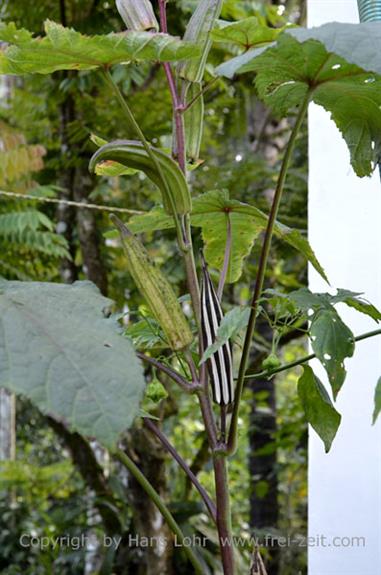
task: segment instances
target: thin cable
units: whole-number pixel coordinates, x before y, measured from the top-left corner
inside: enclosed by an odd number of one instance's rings
[[[138,215],[146,212],[124,208],[79,202],[72,201],[53,198],[45,198],[40,196],[36,196],[28,194],[23,194],[11,192],[0,190],[0,196],[4,196],[9,197],[20,200],[30,200],[34,201],[47,203],[60,204],[86,209],[96,210],[101,211],[118,212]]]

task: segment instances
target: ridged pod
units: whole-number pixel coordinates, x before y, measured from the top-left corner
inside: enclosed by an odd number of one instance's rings
[[[165,211],[169,214],[173,214],[172,203],[176,214],[181,215],[191,212],[192,205],[190,192],[184,175],[174,160],[164,152],[151,146],[151,151],[159,165],[166,182],[167,186],[163,183],[161,176],[154,163],[141,142],[132,140],[117,140],[104,145],[98,149],[92,157],[89,164],[90,171],[94,171],[96,165],[102,161],[112,160],[128,167],[143,171],[159,188],[161,192]]]
[[[204,106],[203,94],[201,93],[202,87],[200,83],[190,83],[186,93],[186,102],[191,102],[197,95],[197,98],[188,110],[185,112],[184,117],[186,140],[186,147],[187,157],[191,163],[195,163],[198,161],[203,132]]]
[[[229,341],[219,348],[207,361],[208,372],[212,384],[213,396],[214,401],[220,405],[228,405],[232,403],[234,398],[233,385],[232,360],[232,349]],[[203,338],[204,350],[215,342],[217,335],[218,328],[223,318],[223,313],[212,282],[204,259],[202,259],[201,309],[201,325]]]
[[[201,57],[181,62],[178,67],[178,73],[180,77],[192,82],[201,82],[203,78],[206,62],[211,46],[210,33],[216,20],[220,14],[223,0],[200,0],[187,26],[183,40],[195,43],[201,47]]]
[[[140,31],[148,31],[152,30],[157,32],[160,29],[152,7],[150,0],[116,0],[117,9],[127,28],[131,30]]]
[[[140,241],[116,216],[112,214],[111,219],[120,232],[122,243],[127,260],[128,269],[138,289],[163,331],[171,349],[178,351],[187,347],[192,343],[193,337],[191,330],[175,294],[171,286],[161,271],[152,263],[144,246]]]

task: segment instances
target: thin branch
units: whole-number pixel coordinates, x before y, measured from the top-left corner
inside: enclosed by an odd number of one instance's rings
[[[226,215],[227,228],[226,231],[226,237],[225,252],[223,266],[219,280],[217,292],[217,296],[220,302],[221,301],[224,287],[228,271],[230,261],[232,241],[231,221],[229,212],[227,212]]]
[[[193,393],[197,391],[200,387],[197,381],[190,383],[185,379],[177,372],[154,358],[148,356],[141,352],[137,352],[137,356],[145,362],[148,363],[164,373],[169,377],[187,393]]]
[[[159,440],[166,449],[172,456],[188,477],[201,496],[206,506],[213,521],[216,522],[216,507],[214,503],[195,475],[187,464],[169,441],[163,432],[157,427],[153,421],[147,418],[144,418],[144,424]]]
[[[315,358],[317,354],[313,353],[292,362],[287,363],[282,365],[275,369],[271,370],[266,370],[253,374],[249,374],[245,375],[245,379],[254,378],[268,377],[269,378],[276,374],[287,370],[292,368],[303,364]],[[367,332],[358,336],[354,337],[354,341],[358,342],[381,334],[381,329],[373,330],[374,331]]]
[[[162,499],[159,494],[129,456],[125,452],[120,449],[114,450],[114,455],[126,468],[135,478],[149,497],[157,507],[166,521],[169,527],[178,540],[178,542],[183,544],[182,547],[184,552],[193,566],[197,574],[201,575],[205,575],[205,571],[204,567],[195,553],[192,546],[186,544],[184,540],[184,534],[168,508]]]
[[[185,145],[184,122],[181,112],[183,106],[177,90],[175,79],[171,66],[168,62],[164,62],[163,65],[167,79],[172,99],[173,107],[173,111],[175,119],[176,135],[176,153],[179,165],[184,174],[186,172],[186,160]],[[164,33],[168,33],[166,10],[166,0],[159,0],[160,22],[161,31]]]
[[[218,445],[217,434],[217,429],[209,396],[203,389],[198,394],[199,401],[204,423],[210,446],[215,451]]]
[[[177,233],[177,237],[180,248],[183,251],[187,251],[188,247],[184,245],[183,231],[182,226],[176,211],[176,208],[172,194],[167,181],[163,173],[163,171],[146,138],[135,118],[127,102],[123,96],[118,86],[114,81],[108,69],[102,69],[102,74],[105,81],[114,93],[125,115],[130,129],[135,132],[136,135],[142,144],[146,152],[156,169],[164,186],[165,186],[168,198],[171,205],[172,214],[175,224]]]
[[[245,337],[235,393],[233,413],[229,432],[228,449],[230,453],[235,453],[237,445],[238,421],[239,410],[245,379],[245,374],[247,367],[251,343],[255,326],[259,300],[262,293],[265,275],[271,244],[274,227],[283,190],[288,168],[297,136],[306,114],[309,102],[310,94],[307,93],[299,109],[296,121],[291,133],[283,160],[267,224],[264,241],[262,247],[259,263],[254,292],[251,304],[251,311]]]
[[[188,364],[192,377],[193,381],[198,383],[198,376],[197,369],[190,350],[186,350],[184,354]]]
[[[199,92],[186,104],[183,103],[180,108],[180,113],[184,113],[190,109],[196,102],[199,98],[207,92],[219,78],[217,76],[205,84]]]

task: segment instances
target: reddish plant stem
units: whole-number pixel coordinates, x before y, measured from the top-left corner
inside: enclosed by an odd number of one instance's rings
[[[196,101],[211,88],[214,83],[219,79],[217,75],[216,77],[211,80],[203,86],[201,90],[188,102],[187,103],[183,102],[181,109],[181,113],[184,113],[191,108]]]
[[[137,352],[137,356],[145,362],[150,364],[167,375],[185,391],[188,393],[194,393],[201,387],[197,380],[190,383],[178,373],[174,370],[152,357],[148,356],[141,352]]]
[[[217,429],[210,398],[207,381],[207,372],[204,363],[200,369],[200,389],[197,393],[204,423],[210,445],[214,452],[213,458],[214,462],[217,509],[217,522],[224,575],[234,575],[234,560],[233,549],[229,542],[231,542],[231,520],[226,462],[225,457],[218,453],[220,446],[217,437]],[[166,64],[165,69],[172,98],[174,116],[175,120],[176,154],[179,165],[186,175],[186,158],[184,125],[182,109],[184,105],[185,90],[181,90],[181,98],[178,94],[171,66]],[[201,358],[203,352],[202,337],[200,326],[200,299],[198,282],[194,262],[190,224],[188,216],[185,228],[185,242],[189,247],[189,252],[184,254],[187,262],[187,273],[188,285],[191,292],[192,301],[199,328],[199,350]],[[166,6],[166,0],[159,0],[161,30],[167,33]]]
[[[220,455],[215,455],[213,459],[215,477],[215,481],[217,508],[217,527],[219,539],[221,556],[224,575],[235,575],[234,554],[234,548],[232,536],[230,503],[227,465],[227,458]]]
[[[176,153],[179,165],[184,174],[186,171],[186,164],[184,123],[182,113],[183,103],[179,95],[171,65],[167,62],[162,64],[163,65],[167,79],[172,99],[176,130]],[[164,33],[168,33],[166,11],[166,0],[159,0],[160,22],[161,31]]]
[[[184,471],[201,496],[213,521],[216,523],[217,515],[216,507],[209,495],[200,483],[198,479],[187,464],[176,450],[162,431],[157,427],[153,421],[147,418],[144,418],[144,424],[159,440],[165,448],[172,456],[178,464]]]

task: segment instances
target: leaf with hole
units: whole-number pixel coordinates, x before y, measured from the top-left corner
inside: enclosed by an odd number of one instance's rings
[[[314,429],[324,443],[326,453],[330,450],[334,438],[337,432],[341,419],[341,415],[337,412],[332,403],[326,390],[321,382],[315,375],[312,369],[308,366],[303,366],[303,374],[298,381],[298,394],[301,401],[306,418],[308,422]]]
[[[315,314],[311,323],[310,332],[311,344],[314,352],[325,368],[333,391],[335,399],[346,377],[346,371],[344,365],[344,359],[353,356],[355,345],[353,333],[344,323],[334,309],[328,310],[319,311]]]

